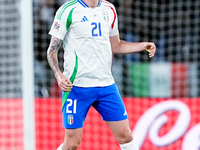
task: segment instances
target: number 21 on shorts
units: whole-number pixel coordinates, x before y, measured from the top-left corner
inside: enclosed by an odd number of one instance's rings
[[[77,104],[77,100],[67,99],[67,103],[68,103],[66,107],[66,113],[71,113],[76,114]]]

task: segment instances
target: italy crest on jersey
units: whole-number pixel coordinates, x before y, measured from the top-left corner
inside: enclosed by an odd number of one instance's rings
[[[73,124],[74,121],[73,116],[74,115],[68,115],[68,123],[69,125]]]
[[[103,11],[103,13],[102,11],[105,22],[109,22],[109,15],[107,11]]]

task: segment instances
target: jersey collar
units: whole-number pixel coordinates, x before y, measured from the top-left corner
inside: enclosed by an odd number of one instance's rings
[[[89,9],[89,6],[82,0],[76,0],[84,7],[88,7]],[[98,7],[102,6],[101,5],[101,0],[99,0],[99,2],[97,6]]]

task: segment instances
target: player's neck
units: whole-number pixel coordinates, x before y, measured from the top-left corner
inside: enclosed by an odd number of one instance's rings
[[[96,8],[99,2],[99,0],[82,0],[91,8]]]

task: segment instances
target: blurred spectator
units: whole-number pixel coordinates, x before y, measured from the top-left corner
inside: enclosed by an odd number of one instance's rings
[[[35,0],[34,3],[34,49],[35,61],[34,65],[35,73],[35,96],[38,97],[48,97],[49,95],[48,89],[55,80],[51,70],[49,69],[49,65],[47,64],[46,53],[50,40],[50,36],[48,35],[51,25],[53,21],[53,17],[55,14],[60,5],[59,5],[58,1],[50,0],[41,1]]]
[[[48,34],[50,28],[53,21],[53,16],[55,15],[56,11],[59,7],[59,5],[57,1],[49,0],[45,0],[44,3],[39,2],[38,4],[37,2],[34,4],[38,6],[34,6],[37,8],[34,17],[34,28],[35,52],[35,58],[39,61],[46,61],[46,52],[50,41],[50,37]]]
[[[35,60],[34,63],[35,79],[35,97],[49,97],[49,93],[47,87],[47,76],[46,78],[47,72],[46,73],[47,68],[46,70],[44,63],[40,62],[37,60]]]

